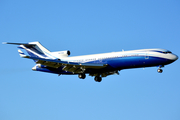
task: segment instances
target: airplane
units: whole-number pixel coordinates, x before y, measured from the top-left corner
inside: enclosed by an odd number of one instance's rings
[[[119,52],[115,52],[99,54],[88,55],[78,56],[69,57],[70,53],[70,51],[69,50],[63,51],[51,52],[41,45],[40,42],[18,43],[14,43],[6,42],[3,44],[8,44],[19,45],[18,50],[20,57],[34,60],[36,64],[32,69],[34,71],[38,71],[58,74],[59,75],[79,75],[77,76],[81,79],[85,79],[86,78],[86,74],[88,74],[93,77],[94,75],[94,79],[97,83],[102,81],[102,77],[106,77],[110,75],[119,74],[118,70],[119,71],[124,69],[139,68],[151,67],[155,66],[159,67],[157,71],[162,74],[163,70],[161,68],[177,60],[178,56],[174,54],[170,51],[165,49],[145,49],[126,51],[123,50]],[[19,49],[23,49],[30,55],[27,55]]]

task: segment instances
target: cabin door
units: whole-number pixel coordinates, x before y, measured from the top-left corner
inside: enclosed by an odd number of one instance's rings
[[[149,55],[148,52],[146,52],[145,59],[149,59]]]

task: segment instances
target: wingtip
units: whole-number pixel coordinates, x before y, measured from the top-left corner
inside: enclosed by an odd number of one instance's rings
[[[7,44],[9,42],[2,42],[2,44]]]

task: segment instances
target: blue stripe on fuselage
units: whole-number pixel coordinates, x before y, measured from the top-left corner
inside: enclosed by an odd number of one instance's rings
[[[112,58],[100,60],[88,62],[89,63],[99,63],[108,64],[110,68],[111,66],[113,70],[114,69],[118,69],[116,68],[121,69],[132,68],[145,67],[154,66],[161,65],[165,65],[170,63],[173,62],[173,61],[163,58],[147,56],[129,56],[127,57],[122,57]]]

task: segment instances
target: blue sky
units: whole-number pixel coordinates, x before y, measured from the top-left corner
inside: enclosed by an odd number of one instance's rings
[[[58,75],[39,72],[35,72],[30,69],[36,64],[30,60],[20,58],[17,51],[17,46],[0,44],[1,59],[0,78],[0,119],[3,120],[55,120],[59,119],[66,120],[72,120],[76,119],[81,120],[150,120],[180,120],[180,79],[179,72],[180,60],[168,65],[163,68],[164,72],[159,74],[156,67],[141,69],[121,70],[120,75],[108,76],[100,83],[95,82],[93,77],[87,76],[86,80],[81,80],[76,76],[62,76],[58,77]],[[38,0],[25,1],[17,0],[8,0],[4,1],[0,1],[0,42],[21,42],[25,43],[34,41],[38,41],[51,51],[71,50],[71,56],[99,53],[111,52],[115,51],[140,49],[147,48],[162,48],[170,50],[180,57],[180,1],[176,0],[156,0],[146,1],[142,0],[136,1],[131,0],[127,1],[113,0],[85,0],[48,1]]]

